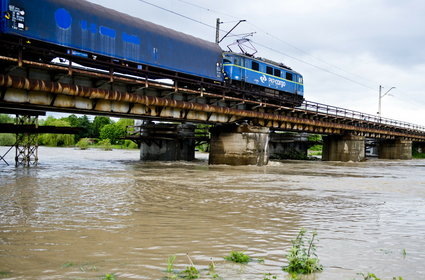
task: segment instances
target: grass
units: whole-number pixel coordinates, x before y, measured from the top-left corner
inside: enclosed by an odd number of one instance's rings
[[[167,270],[165,270],[169,273],[171,273],[173,270],[174,263],[176,259],[176,255],[171,255],[173,256],[169,256],[167,262]]]
[[[231,253],[227,256],[224,257],[225,260],[231,261],[236,263],[240,263],[244,264],[250,262],[252,259],[242,251],[231,251]]]
[[[198,270],[193,266],[188,266],[187,265],[186,270],[182,271],[179,275],[181,278],[188,279],[195,279],[199,278],[200,274]]]
[[[0,271],[0,278],[4,278],[9,277],[11,276],[11,272],[5,271]]]
[[[363,274],[365,273],[359,273],[357,274],[363,277],[363,279],[361,280],[381,280],[381,278],[378,278],[375,274],[371,273]],[[400,276],[398,277],[393,277],[392,280],[402,280],[404,279]]]
[[[102,279],[103,280],[117,280],[117,279],[114,274],[107,274],[103,276]]]

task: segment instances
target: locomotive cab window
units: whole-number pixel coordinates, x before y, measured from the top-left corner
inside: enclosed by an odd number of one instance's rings
[[[254,61],[252,61],[252,70],[259,71],[259,63],[258,63]]]
[[[224,59],[223,62],[223,63],[227,64],[225,63],[230,63],[232,62],[228,59]]]
[[[235,57],[234,60],[234,64],[237,65],[241,65],[241,60],[240,59]]]
[[[273,75],[273,68],[268,66],[267,66],[266,71],[267,74]]]
[[[278,69],[274,69],[274,76],[281,77],[281,71]]]
[[[286,79],[292,81],[293,79],[293,74],[288,72],[286,74]]]

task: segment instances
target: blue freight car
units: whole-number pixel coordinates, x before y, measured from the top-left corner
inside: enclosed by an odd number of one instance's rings
[[[288,67],[269,60],[262,59],[229,52],[225,52],[224,55],[224,61],[223,65],[226,78],[239,84],[245,83],[259,90],[263,90],[270,95],[279,96],[283,99],[292,100],[293,104],[298,105],[302,104],[304,92],[303,79],[302,75],[293,70]]]
[[[83,0],[1,0],[1,33],[8,35],[13,35],[69,48],[72,53],[84,56],[90,53],[156,67],[167,70],[222,82],[222,51],[218,44],[213,43],[163,27]]]

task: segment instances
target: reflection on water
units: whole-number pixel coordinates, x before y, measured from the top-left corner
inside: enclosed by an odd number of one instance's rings
[[[41,164],[33,168],[0,167],[0,278],[9,279],[96,279],[107,273],[115,273],[119,279],[159,279],[165,275],[168,255],[177,255],[176,269],[184,269],[189,263],[186,257],[187,252],[199,269],[205,269],[213,259],[218,274],[225,279],[264,279],[264,272],[278,275],[279,279],[286,279],[281,267],[285,262],[284,256],[300,228],[317,231],[319,240],[317,253],[325,269],[313,279],[355,279],[358,272],[372,272],[386,280],[399,275],[406,279],[425,279],[423,261],[425,257],[425,181],[422,176],[425,170],[425,160],[385,161],[373,160],[361,163],[350,163],[291,161],[272,162],[266,167],[248,166],[242,167],[220,166],[208,166],[205,155],[195,162],[159,163],[140,163],[137,151],[107,151],[40,148]],[[264,263],[253,262],[243,266],[227,263],[222,258],[232,250],[242,250],[252,257],[265,259]],[[202,271],[203,279],[212,279]]]

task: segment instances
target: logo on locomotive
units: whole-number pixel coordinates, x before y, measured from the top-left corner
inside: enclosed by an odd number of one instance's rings
[[[281,80],[270,77],[266,77],[265,75],[262,75],[260,78],[261,83],[265,84],[267,81],[268,83],[269,88],[270,86],[275,87],[279,87],[284,88],[286,86],[286,82]]]

